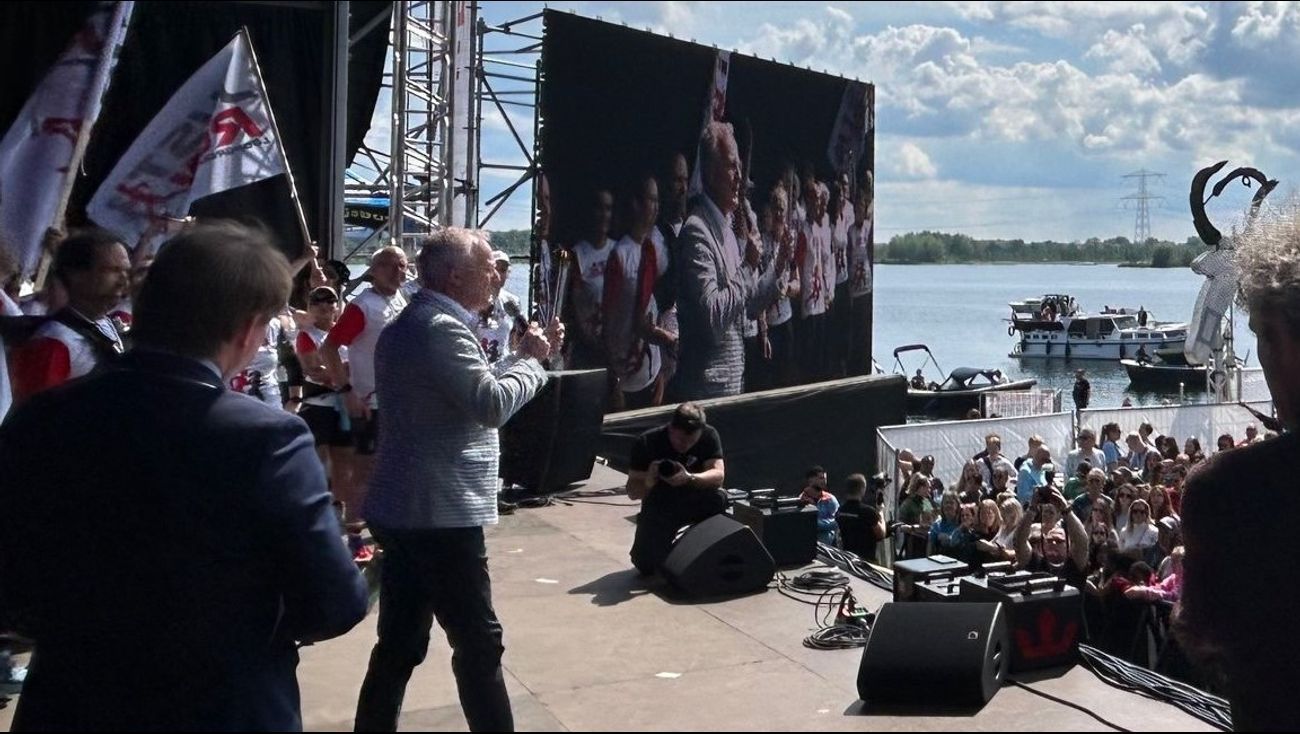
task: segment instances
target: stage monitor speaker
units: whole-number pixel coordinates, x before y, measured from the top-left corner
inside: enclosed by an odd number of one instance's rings
[[[1002,685],[1010,656],[1008,630],[1003,607],[1000,603],[915,603],[886,603],[875,619],[861,661],[857,683],[859,697],[870,703],[934,704],[983,706]]]
[[[815,505],[796,506],[786,509],[775,509],[767,507],[757,507],[746,500],[737,500],[733,505],[732,512],[736,520],[751,528],[771,555],[776,565],[781,567],[806,565],[815,559],[817,551],[817,527],[818,511]]]
[[[675,543],[662,568],[663,576],[675,587],[690,597],[714,597],[744,594],[764,588],[775,575],[775,562],[750,528],[724,515],[716,515],[689,528]]]
[[[559,491],[591,476],[602,425],[608,384],[605,370],[552,371],[547,383],[539,393],[513,416],[501,429],[501,476],[505,481],[539,494]]]

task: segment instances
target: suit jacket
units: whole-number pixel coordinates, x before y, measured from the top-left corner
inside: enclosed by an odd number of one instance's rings
[[[674,386],[677,399],[688,400],[736,395],[742,393],[744,366],[743,328],[745,318],[754,318],[777,298],[777,274],[770,270],[759,277],[752,268],[744,265],[741,253],[724,253],[725,231],[730,223],[724,221],[719,210],[702,195],[694,201],[691,213],[674,244],[673,260],[678,284],[679,364]]]
[[[363,511],[370,524],[388,529],[468,527],[496,522],[499,448],[498,428],[540,390],[548,376],[537,360],[508,356],[492,366],[466,320],[474,317],[449,299],[428,289],[419,292],[400,316],[382,332],[376,351],[377,390],[385,406],[378,412],[381,438]]]
[[[295,641],[324,640],[347,632],[366,615],[367,588],[345,548],[311,435],[302,419],[225,389],[217,375],[199,362],[171,355],[135,350],[110,369],[37,395],[13,413],[0,429],[0,601],[8,623],[35,640],[35,651],[15,717],[14,730],[54,729],[173,730],[301,729]]]

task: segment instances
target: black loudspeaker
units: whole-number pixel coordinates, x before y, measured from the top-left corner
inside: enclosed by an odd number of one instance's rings
[[[859,697],[870,703],[935,704],[983,706],[1002,685],[1010,657],[1008,629],[1003,606],[999,603],[916,603],[886,603],[875,619],[861,661],[857,683]]]
[[[608,384],[605,370],[552,371],[547,383],[539,393],[513,416],[501,429],[501,475],[504,480],[535,493],[547,493],[561,490],[576,482],[588,479],[591,475],[601,430]]]
[[[676,541],[662,567],[662,575],[675,587],[690,597],[713,597],[743,594],[765,588],[775,574],[775,562],[750,528],[724,515],[716,515],[691,527]]]
[[[933,600],[928,598],[923,599],[918,596],[917,584],[921,582],[935,582],[947,579],[954,580],[966,575],[971,571],[969,565],[956,559],[940,555],[935,556],[897,561],[894,565],[893,602],[903,602]]]
[[[816,506],[808,505],[786,509],[775,509],[764,507],[756,507],[746,500],[739,500],[734,503],[732,511],[735,519],[752,529],[778,566],[800,566],[813,562],[817,551],[817,527],[818,511]]]

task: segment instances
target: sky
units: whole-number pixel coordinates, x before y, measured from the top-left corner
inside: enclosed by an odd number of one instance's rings
[[[1300,2],[839,2],[835,3],[575,2],[550,7],[875,83],[877,90],[877,240],[926,229],[990,238],[1069,241],[1134,235],[1136,181],[1123,176],[1143,170],[1165,174],[1147,181],[1150,193],[1164,198],[1151,202],[1151,232],[1157,238],[1181,241],[1194,234],[1187,199],[1191,176],[1201,167],[1226,159],[1230,167],[1252,165],[1282,182],[1274,196],[1294,194],[1300,166],[1300,12]],[[484,106],[484,159],[518,163],[522,158],[499,113]],[[1253,192],[1234,185],[1209,211],[1225,233]],[[488,23],[510,21],[542,9],[542,2],[483,2]],[[495,230],[528,227],[529,208],[525,197],[516,197],[488,225]],[[508,113],[531,137],[531,110],[513,109]],[[484,171],[485,190],[508,183],[507,174]]]

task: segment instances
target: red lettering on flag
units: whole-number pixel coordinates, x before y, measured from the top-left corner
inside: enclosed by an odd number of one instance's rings
[[[231,107],[214,116],[210,125],[211,132],[218,136],[214,148],[220,148],[232,144],[241,131],[251,138],[260,138],[264,132],[258,126],[241,107]]]

